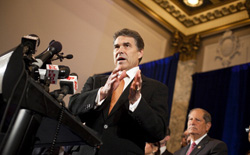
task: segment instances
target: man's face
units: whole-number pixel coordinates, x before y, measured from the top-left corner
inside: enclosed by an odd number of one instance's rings
[[[142,58],[143,54],[143,50],[139,51],[136,45],[135,39],[131,37],[121,36],[119,36],[114,42],[114,51],[113,49],[114,62],[116,66],[120,66],[121,68],[121,70],[128,70],[134,67],[138,66],[139,62],[139,58]]]
[[[198,138],[202,136],[209,131],[210,127],[211,127],[211,123],[209,121],[207,124],[203,118],[204,112],[202,110],[196,109],[197,110],[193,110],[189,115],[188,120],[188,129],[187,129],[189,134],[194,136],[198,137]]]

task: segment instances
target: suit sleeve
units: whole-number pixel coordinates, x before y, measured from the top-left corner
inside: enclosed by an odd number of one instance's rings
[[[227,146],[224,142],[219,142],[219,144],[218,142],[212,150],[211,149],[211,154],[216,155],[228,155],[228,151]]]
[[[98,91],[98,87],[96,90],[93,85],[94,81],[93,77],[89,77],[84,86],[81,92],[81,93],[76,94],[71,96],[70,98],[69,105],[68,107],[71,112],[75,115],[83,114],[84,113],[88,112],[88,111],[93,109],[96,103],[95,102],[96,96]]]
[[[147,138],[146,140],[150,142],[158,141],[162,140],[165,136],[166,129],[168,118],[168,106],[167,102],[168,98],[168,87],[163,84],[157,81],[153,80],[150,79],[144,87],[142,91],[142,98],[138,106],[135,111],[131,114],[135,121],[144,129],[147,134]]]

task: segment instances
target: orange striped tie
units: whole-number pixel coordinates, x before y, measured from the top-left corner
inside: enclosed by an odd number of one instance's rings
[[[114,92],[112,93],[111,104],[110,102],[109,114],[113,108],[114,107],[116,103],[123,91],[124,85],[125,84],[124,80],[122,80],[116,90],[114,90]]]

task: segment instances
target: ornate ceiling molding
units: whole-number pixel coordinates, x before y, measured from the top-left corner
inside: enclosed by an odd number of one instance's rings
[[[188,36],[193,35],[198,33],[202,35],[208,35],[222,30],[236,27],[250,24],[249,15],[246,6],[246,0],[239,0],[231,1],[223,5],[208,9],[204,9],[204,10],[195,14],[191,14],[188,12],[186,12],[177,5],[174,0],[128,0],[134,5],[142,10],[149,15],[158,22],[171,31],[174,32],[177,30],[183,34],[183,35]]]

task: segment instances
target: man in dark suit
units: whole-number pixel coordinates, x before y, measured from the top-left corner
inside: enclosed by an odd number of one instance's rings
[[[69,108],[73,114],[79,116],[82,122],[96,131],[100,134],[103,143],[97,151],[97,154],[110,155],[140,154],[143,155],[144,153],[145,142],[157,142],[164,138],[166,130],[166,126],[168,117],[167,111],[167,105],[168,91],[165,85],[155,80],[146,77],[142,75],[138,65],[143,56],[144,48],[144,42],[138,32],[127,29],[122,29],[114,34],[114,48],[113,52],[115,67],[110,76],[100,75],[95,75],[89,78],[85,84],[80,94],[73,95],[70,99]],[[119,94],[119,89],[124,90],[117,101],[113,102],[115,94]]]
[[[205,110],[200,108],[196,108],[196,109],[191,110],[188,116],[188,124],[187,122],[188,127],[187,129],[190,137],[191,139],[190,144],[182,148],[174,153],[174,155],[226,155],[228,154],[227,145],[223,142],[222,141],[210,138],[207,134],[211,126],[211,115]]]

